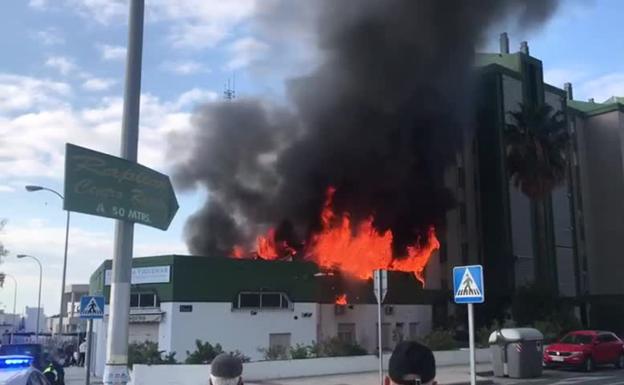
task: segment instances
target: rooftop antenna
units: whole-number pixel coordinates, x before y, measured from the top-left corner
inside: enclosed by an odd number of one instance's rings
[[[225,82],[223,96],[225,100],[233,100],[236,98],[235,85],[235,75],[233,75],[232,80],[228,78],[226,84]]]

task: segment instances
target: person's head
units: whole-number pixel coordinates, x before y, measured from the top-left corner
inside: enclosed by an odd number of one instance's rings
[[[436,384],[435,380],[436,371],[434,355],[430,349],[423,345],[413,341],[405,341],[398,344],[394,350],[389,361],[388,375],[385,380],[385,385],[432,385]]]
[[[227,353],[223,353],[215,357],[211,363],[211,371],[209,385],[243,385],[242,377],[242,372],[243,368],[241,360]]]

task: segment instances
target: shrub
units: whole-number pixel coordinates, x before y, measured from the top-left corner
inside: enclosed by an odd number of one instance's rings
[[[490,327],[483,326],[483,327],[476,331],[475,338],[475,344],[480,348],[484,348],[489,347],[489,338],[492,333],[497,330],[501,329],[501,325],[498,321],[494,321]]]
[[[223,352],[222,346],[218,343],[213,346],[208,342],[203,343],[201,340],[197,339],[195,342],[196,346],[196,350],[192,353],[187,350],[187,355],[186,364],[210,364],[215,357]]]
[[[318,351],[320,350],[320,356],[330,357],[341,356],[354,356],[365,355],[369,353],[363,347],[356,343],[352,343],[348,342],[342,340],[337,337],[333,337],[320,343],[320,349],[315,349]]]
[[[135,364],[145,364],[149,365],[168,364],[176,364],[177,362],[175,358],[175,352],[165,354],[164,351],[158,350],[158,344],[150,341],[146,341],[141,343],[134,342],[129,344],[128,349],[128,366],[131,367]]]
[[[303,359],[317,357],[314,353],[312,345],[296,344],[295,347],[290,347],[289,351],[289,355],[291,359]]]
[[[454,338],[454,332],[450,330],[440,329],[436,329],[424,337],[421,342],[427,346],[432,350],[453,350],[457,349],[457,343]]]
[[[284,346],[278,345],[276,346],[272,346],[268,348],[261,348],[257,350],[263,354],[264,358],[266,360],[283,360],[288,359],[288,350]]]

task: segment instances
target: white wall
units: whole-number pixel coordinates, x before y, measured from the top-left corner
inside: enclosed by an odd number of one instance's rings
[[[257,350],[269,347],[269,333],[291,333],[291,346],[298,343],[307,344],[317,340],[317,327],[318,305],[310,303],[295,303],[293,310],[258,310],[254,316],[250,310],[232,309],[232,303],[161,303],[161,309],[165,314],[159,329],[159,349],[171,352],[176,352],[176,358],[181,361],[187,357],[186,351],[194,351],[196,339],[213,344],[220,343],[225,351],[239,350],[254,360],[262,359],[264,355]],[[180,312],[180,305],[193,305],[193,312]],[[312,313],[312,317],[303,317],[303,313]]]
[[[152,323],[134,323],[130,324],[129,331],[129,344],[134,342],[141,343],[147,341],[159,342],[159,323],[154,322]]]
[[[369,304],[347,306],[344,314],[338,315],[335,314],[335,305],[331,304],[320,305],[320,328],[321,332],[319,338],[322,340],[336,336],[339,323],[355,323],[356,335],[356,341],[370,353],[375,352],[377,345],[377,305]],[[382,324],[389,323],[391,332],[395,327],[397,323],[404,323],[403,334],[406,340],[409,338],[409,323],[419,323],[418,331],[423,336],[429,333],[432,328],[432,307],[429,305],[388,305],[393,307],[394,311],[393,315],[383,315]],[[393,341],[389,346],[393,347],[397,341]]]
[[[35,332],[37,328],[37,313],[39,313],[39,331],[42,332],[46,330],[46,319],[43,308],[29,307],[25,307],[25,332]]]
[[[374,356],[359,356],[357,357],[339,357],[293,360],[253,362],[244,364],[243,378],[248,381],[264,381],[285,378],[304,377],[367,372],[377,371],[378,366],[378,359]],[[210,372],[210,365],[134,365],[132,376],[132,385],[171,384],[169,385],[205,385]],[[437,367],[457,365],[468,365],[469,355],[467,351],[448,351],[434,352]],[[476,363],[488,363],[492,361],[489,349],[476,349]],[[390,355],[386,354],[384,358],[384,366],[386,370]]]

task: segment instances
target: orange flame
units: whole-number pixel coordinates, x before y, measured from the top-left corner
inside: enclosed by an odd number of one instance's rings
[[[256,251],[258,256],[266,260],[274,260],[278,258],[278,255],[275,240],[275,230],[272,228],[268,230],[267,235],[261,235],[257,237],[256,242]]]
[[[239,245],[235,245],[232,249],[230,256],[233,258],[238,259],[244,259],[245,257],[245,251],[243,247]]]
[[[343,214],[338,219],[332,208],[332,204],[335,188],[331,187],[327,190],[326,199],[321,214],[322,230],[312,238],[311,247],[308,254],[320,267],[340,270],[361,279],[367,279],[372,277],[372,271],[376,269],[390,269],[413,272],[417,279],[424,284],[424,270],[433,252],[438,249],[440,245],[432,227],[429,232],[426,244],[422,247],[417,240],[407,248],[407,255],[399,259],[393,258],[392,249],[393,234],[390,230],[382,232],[377,231],[373,225],[374,217],[370,217],[358,224],[357,228],[353,232],[349,213]]]
[[[341,294],[343,295],[340,295],[336,298],[335,303],[337,305],[343,305],[343,306],[348,304],[347,299],[347,295],[345,294]]]

